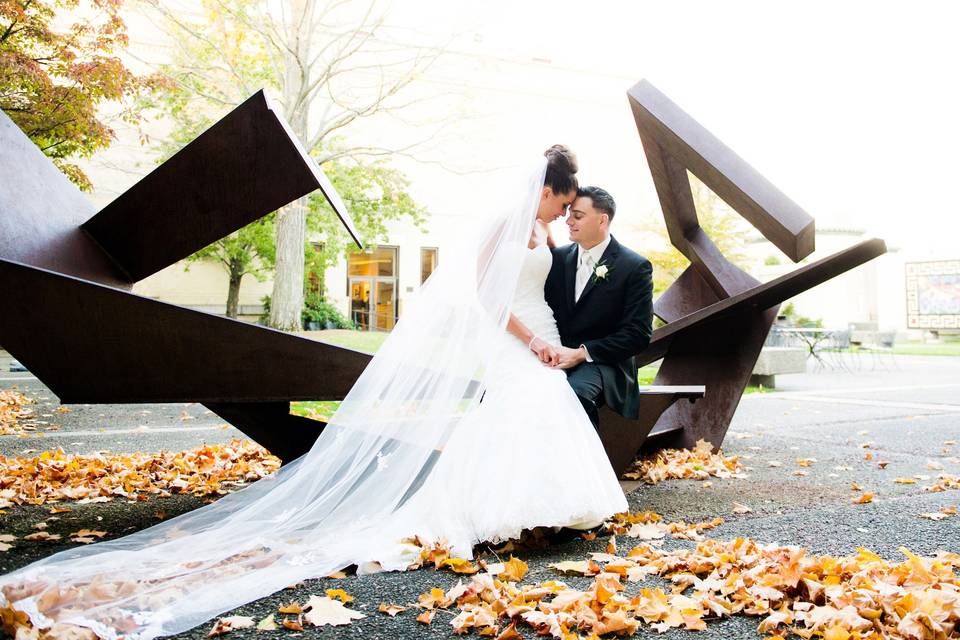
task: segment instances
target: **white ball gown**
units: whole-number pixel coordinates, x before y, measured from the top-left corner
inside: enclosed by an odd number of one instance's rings
[[[101,638],[139,640],[178,633],[304,579],[322,577],[354,563],[363,571],[407,568],[412,549],[400,540],[418,534],[425,542],[444,537],[457,555],[470,558],[475,542],[504,540],[534,526],[557,526],[602,518],[626,509],[626,501],[597,436],[561,371],[549,369],[504,328],[511,311],[541,338],[559,345],[556,325],[542,292],[552,258],[547,246],[527,249],[544,181],[545,162],[541,159],[503,199],[505,212],[490,217],[486,230],[470,240],[470,250],[450,251],[364,371],[310,451],[269,477],[204,507],[125,537],[66,550],[0,577],[0,605],[26,612],[37,628],[65,622],[92,628]]]

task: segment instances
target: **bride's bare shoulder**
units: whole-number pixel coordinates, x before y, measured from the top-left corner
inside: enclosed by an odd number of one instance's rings
[[[533,249],[543,244],[547,244],[552,249],[554,246],[549,227],[544,223],[538,219],[535,223],[528,246],[529,249]]]

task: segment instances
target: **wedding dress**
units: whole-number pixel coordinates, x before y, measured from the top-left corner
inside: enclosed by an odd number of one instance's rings
[[[626,509],[626,502],[597,436],[561,371],[549,369],[504,328],[511,311],[539,337],[559,345],[556,325],[542,293],[552,257],[547,246],[527,249],[544,179],[545,163],[542,159],[497,201],[508,203],[479,234],[464,234],[465,246],[449,252],[337,410],[310,451],[272,476],[196,510],[119,539],[66,550],[0,577],[0,603],[27,613],[35,627],[48,628],[58,622],[91,627],[101,638],[143,640],[184,631],[238,606],[271,594],[304,579],[321,577],[355,563],[361,572],[407,568],[417,550],[401,540],[417,534],[426,542],[445,537],[458,557],[471,557],[474,543],[507,539],[532,526],[555,526],[600,519]]]

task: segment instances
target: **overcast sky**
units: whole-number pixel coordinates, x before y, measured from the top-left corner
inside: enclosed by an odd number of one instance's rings
[[[642,77],[652,82],[816,218],[819,226],[861,227],[916,257],[960,257],[960,208],[954,195],[960,144],[960,93],[958,86],[960,4],[948,2],[568,2],[474,1],[414,2],[395,1],[382,37],[406,43],[445,43],[449,50],[426,76],[417,91],[447,94],[421,109],[456,113],[430,156],[461,170],[496,166],[538,152],[553,142],[566,142],[579,153],[583,180],[605,186],[616,196],[626,217],[656,214],[656,200],[624,93]],[[461,208],[470,181],[428,165],[402,164],[414,180],[414,191],[436,211],[449,214]],[[393,136],[404,126],[394,123],[380,135]]]
[[[442,46],[446,51],[402,98],[423,100],[403,112],[403,119],[381,118],[350,130],[357,142],[399,147],[432,134],[438,121],[443,127],[413,159],[393,159],[410,176],[412,192],[439,218],[475,214],[486,205],[475,173],[522,163],[557,141],[570,145],[581,158],[581,182],[602,185],[618,199],[618,227],[661,215],[626,98],[627,89],[642,78],[649,80],[817,219],[818,227],[854,227],[884,238],[911,259],[960,258],[960,207],[955,196],[960,142],[960,91],[958,85],[960,2],[839,2],[657,1],[394,0],[377,38],[400,47]],[[148,152],[133,140],[120,140],[99,162],[114,169],[97,174],[98,200],[106,202],[154,165]],[[129,20],[133,44],[146,58],[165,56],[148,24],[134,16]]]

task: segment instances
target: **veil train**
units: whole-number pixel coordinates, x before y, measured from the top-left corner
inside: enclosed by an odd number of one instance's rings
[[[388,520],[428,477],[432,466],[443,453],[443,445],[462,418],[477,408],[495,361],[544,184],[546,160],[541,158],[499,196],[477,189],[485,202],[505,203],[503,211],[492,211],[482,233],[463,235],[463,247],[449,251],[340,406],[310,451],[270,476],[202,508],[122,538],[67,550],[0,577],[0,605],[26,612],[37,629],[65,622],[90,628],[102,638],[143,640],[186,631],[226,611],[270,594],[302,579],[324,576],[354,563],[368,568],[380,549],[393,544]]]

